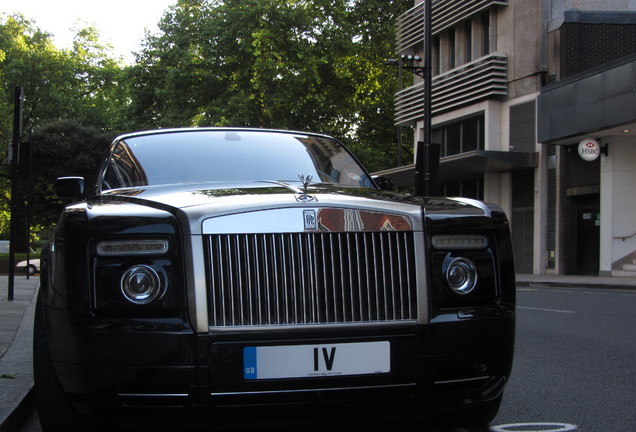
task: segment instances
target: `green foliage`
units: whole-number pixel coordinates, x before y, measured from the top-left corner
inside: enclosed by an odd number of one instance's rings
[[[29,133],[50,122],[71,119],[86,126],[91,126],[104,130],[117,128],[124,124],[123,107],[128,105],[128,95],[122,82],[124,71],[118,61],[114,60],[110,48],[99,44],[97,31],[90,27],[78,30],[72,50],[59,50],[52,43],[51,36],[20,15],[9,16],[0,13],[0,152],[6,155],[8,144],[12,141],[13,129],[14,86],[22,86],[25,96],[23,120],[24,126],[23,142],[27,139]],[[0,235],[8,236],[8,225],[2,215],[8,214],[11,184],[10,166],[3,157],[0,168]],[[53,178],[48,178],[46,183],[37,180],[29,185],[20,184],[21,196],[24,191],[34,189],[35,196],[44,196],[51,190]],[[24,202],[20,197],[16,202],[15,216],[20,226],[19,233],[26,233],[27,216]],[[74,154],[69,154],[69,160],[83,165],[86,158],[97,157],[85,148],[81,146],[76,148]],[[36,202],[31,200],[31,214],[40,218],[40,209],[47,215],[52,211],[41,206],[50,201]],[[50,168],[59,149],[54,146],[49,148],[49,162],[38,168]],[[27,239],[25,234],[19,241],[18,248],[25,248]],[[50,216],[42,217],[50,223]]]
[[[372,171],[394,166],[397,160],[396,129],[393,125],[393,96],[397,88],[396,72],[382,63],[392,55],[395,36],[394,23],[396,16],[412,4],[410,0],[351,0],[347,1],[303,0],[228,0],[222,1],[180,0],[163,16],[158,35],[149,35],[135,65],[129,71],[131,84],[131,117],[139,121],[139,128],[223,125],[310,130],[331,134],[343,139]]]
[[[24,118],[25,131],[33,131],[33,176],[27,189],[35,225],[50,226],[60,205],[53,195],[53,180],[60,175],[83,175],[90,177],[114,132],[182,126],[241,126],[309,130],[333,135],[343,140],[372,172],[391,167],[397,163],[397,132],[393,122],[393,98],[398,85],[396,71],[382,63],[393,54],[395,17],[413,5],[411,0],[176,0],[160,21],[158,34],[148,34],[133,66],[125,67],[113,56],[111,47],[102,44],[95,29],[90,27],[77,30],[72,50],[60,50],[53,45],[50,35],[22,16],[0,15],[0,149],[11,141],[14,85],[22,86],[26,96]],[[3,231],[3,216],[8,210],[8,164],[0,163],[0,236]]]
[[[10,140],[14,86],[21,86],[26,96],[24,115],[24,127],[27,132],[49,121],[57,119],[73,119],[83,124],[107,129],[117,123],[119,107],[125,103],[120,92],[122,72],[120,64],[111,58],[111,51],[98,43],[98,33],[92,28],[80,29],[75,37],[73,50],[59,50],[53,45],[50,35],[36,27],[34,23],[21,16],[0,16],[0,92],[2,112],[11,114],[7,116],[8,122],[2,124],[2,143]]]
[[[25,194],[28,200],[33,224],[38,224],[42,226],[49,226],[57,220],[63,203],[55,196],[54,183],[56,178],[66,176],[78,176],[86,178],[86,188],[90,188],[95,178],[101,161],[114,137],[114,133],[110,132],[105,133],[91,127],[85,127],[73,121],[57,121],[43,126],[35,131],[31,139],[32,151],[32,171],[28,185],[28,190]]]

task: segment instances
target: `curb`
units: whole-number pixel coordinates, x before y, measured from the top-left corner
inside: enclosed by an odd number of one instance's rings
[[[524,281],[516,281],[516,287],[534,287],[538,288],[545,287],[556,288],[554,287],[567,288],[575,288],[598,289],[625,290],[632,291],[636,291],[636,286],[632,285],[623,285],[603,283],[593,282],[585,283],[587,282],[575,282],[553,281],[533,281],[528,280]]]
[[[0,379],[2,387],[2,406],[0,406],[0,432],[18,432],[35,407],[35,400],[32,364],[32,349],[33,323],[35,308],[35,301],[39,287],[39,281],[31,286],[29,282],[16,284],[16,298],[21,294],[23,298],[15,301],[23,305],[24,311],[20,323],[8,348],[0,359],[0,372],[9,376]]]

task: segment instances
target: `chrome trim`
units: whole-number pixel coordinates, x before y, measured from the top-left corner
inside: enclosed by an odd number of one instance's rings
[[[456,257],[448,265],[445,272],[446,281],[449,288],[458,295],[467,295],[474,291],[479,279],[475,265],[472,261],[464,257]],[[454,284],[452,280],[452,271],[455,266],[465,271],[465,278],[458,284]]]
[[[188,394],[174,394],[164,393],[160,394],[140,393],[119,393],[118,396],[121,397],[187,397],[190,395]]]
[[[297,207],[299,208],[281,208],[252,211],[207,218],[202,222],[202,234],[228,234],[247,233],[254,234],[320,232],[360,232],[413,231],[413,223],[409,217],[401,214],[357,209],[337,208]],[[316,230],[307,229],[305,222],[305,212],[316,212]]]
[[[342,329],[343,326],[348,324],[357,328],[390,327],[404,327],[417,325],[418,321],[414,319],[410,320],[396,321],[353,322],[349,323],[311,324],[301,324],[291,325],[281,324],[277,325],[229,326],[209,326],[209,331],[221,333],[248,331],[256,331],[279,330],[283,329],[288,330],[300,330],[323,329]]]
[[[414,232],[414,239],[415,271],[416,282],[415,282],[417,289],[417,321],[419,325],[424,325],[428,324],[430,315],[429,306],[429,299],[428,274],[429,270],[427,256],[428,258],[428,252],[426,248],[426,240],[423,232]]]
[[[467,378],[461,379],[449,380],[435,381],[435,384],[438,385],[454,384],[463,383],[467,383],[479,381],[485,381],[490,379],[492,377],[488,376],[480,376],[482,377]]]
[[[158,274],[152,267],[144,264],[139,264],[132,266],[125,271],[120,280],[120,290],[125,299],[134,304],[142,306],[162,298],[165,293],[167,288]],[[138,282],[137,275],[142,274],[147,276],[152,284],[153,285],[142,294],[146,295],[137,297],[134,295],[137,294],[131,286],[133,282]]]
[[[370,386],[341,387],[327,388],[305,389],[282,390],[260,391],[234,392],[213,392],[209,394],[214,397],[225,396],[249,395],[270,394],[286,394],[305,393],[316,392],[339,391],[344,391],[351,390],[355,391],[360,390],[378,390],[396,388],[412,388],[417,387],[417,383],[409,383],[405,384],[386,385]]]
[[[191,257],[185,260],[186,264],[187,296],[188,306],[191,322],[195,332],[200,333],[208,333],[207,283],[205,273],[205,256],[201,236],[197,235],[190,236],[184,236],[185,250],[191,252]]]

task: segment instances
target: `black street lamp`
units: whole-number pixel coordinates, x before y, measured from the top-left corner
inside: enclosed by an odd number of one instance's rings
[[[432,57],[432,46],[431,42],[432,36],[431,26],[432,22],[431,16],[432,0],[424,0],[424,57],[423,66],[418,66],[421,59],[417,56],[402,56],[399,60],[391,59],[384,64],[397,66],[401,69],[406,69],[423,78],[424,83],[423,112],[423,130],[422,137],[418,144],[415,159],[415,194],[419,196],[434,196],[439,194],[439,183],[438,179],[440,150],[439,144],[432,143],[431,109]]]
[[[401,70],[405,69],[410,71],[424,79],[424,67],[418,65],[422,60],[419,56],[415,55],[403,55],[398,59],[390,59],[384,62],[385,65],[394,66],[399,67],[401,76]]]
[[[14,100],[14,114],[13,137],[11,147],[11,176],[10,229],[9,258],[8,293],[8,301],[14,301],[15,254],[17,219],[16,211],[18,200],[18,191],[17,182],[19,172],[18,167],[23,121],[23,109],[24,95],[22,87],[16,85]]]

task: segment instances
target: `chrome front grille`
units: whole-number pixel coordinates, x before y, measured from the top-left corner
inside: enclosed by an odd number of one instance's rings
[[[413,233],[409,231],[394,232],[299,233],[273,234],[217,234],[204,236],[207,267],[209,322],[210,327],[272,326],[394,322],[417,320],[416,279]]]

